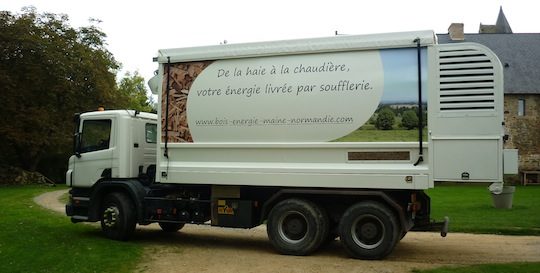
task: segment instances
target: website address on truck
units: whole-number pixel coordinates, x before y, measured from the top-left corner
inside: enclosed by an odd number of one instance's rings
[[[204,127],[215,126],[238,126],[242,127],[259,126],[289,126],[308,125],[331,124],[352,124],[354,120],[352,117],[338,117],[327,115],[326,116],[314,117],[285,117],[263,118],[254,118],[234,119],[220,118],[200,120],[195,120],[195,125]]]

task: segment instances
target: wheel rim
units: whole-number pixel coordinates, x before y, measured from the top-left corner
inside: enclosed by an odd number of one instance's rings
[[[306,217],[301,213],[296,211],[292,211],[283,215],[279,218],[278,225],[278,232],[281,238],[285,241],[289,243],[298,243],[305,239],[309,229],[308,223]]]
[[[106,226],[110,228],[116,226],[118,219],[119,211],[117,207],[113,206],[111,206],[104,210],[103,215],[103,222],[105,225]]]
[[[359,246],[365,249],[373,249],[379,246],[383,242],[385,233],[385,229],[384,225],[380,219],[372,215],[363,215],[356,219],[351,227],[351,231],[352,237],[355,243]]]

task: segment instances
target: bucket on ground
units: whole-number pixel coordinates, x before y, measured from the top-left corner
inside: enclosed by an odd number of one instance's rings
[[[505,209],[512,209],[513,197],[515,190],[515,186],[504,186],[500,189],[495,190],[490,187],[490,190],[493,202],[493,206],[496,208]]]

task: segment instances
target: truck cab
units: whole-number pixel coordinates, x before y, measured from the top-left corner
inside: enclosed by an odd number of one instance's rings
[[[74,154],[70,157],[68,170],[66,174],[66,184],[71,187],[82,188],[91,188],[99,179],[118,178],[138,178],[150,181],[154,179],[155,175],[157,132],[157,115],[131,110],[111,110],[107,111],[98,111],[75,115]]]

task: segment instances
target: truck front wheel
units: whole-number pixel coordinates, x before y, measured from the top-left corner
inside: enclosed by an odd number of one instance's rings
[[[277,204],[271,211],[268,217],[267,226],[268,237],[276,250],[283,254],[292,255],[307,255],[318,249],[322,242],[327,238],[329,230],[329,222],[327,214],[323,210],[313,203],[307,200],[297,199],[287,199]]]
[[[104,199],[101,208],[101,224],[102,230],[106,236],[111,239],[126,241],[134,231],[136,226],[135,208],[129,197],[122,193],[118,192],[114,192],[107,195]]]
[[[347,209],[341,219],[339,228],[340,238],[350,256],[361,259],[382,259],[391,253],[399,238],[399,227],[395,215],[384,205],[378,202],[370,201],[366,201],[354,205]]]

